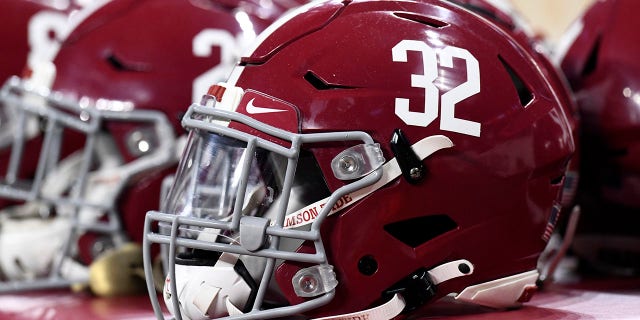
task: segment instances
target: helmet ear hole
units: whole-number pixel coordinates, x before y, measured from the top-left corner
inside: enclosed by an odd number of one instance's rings
[[[361,257],[358,263],[358,270],[359,270],[361,274],[365,275],[370,276],[376,273],[378,269],[378,264],[376,260],[373,256],[369,255],[368,255]]]
[[[411,219],[395,222],[384,226],[384,230],[398,240],[409,246],[414,248],[423,244],[445,233],[456,229],[458,226],[456,222],[446,215],[432,215],[430,216],[423,216]]]

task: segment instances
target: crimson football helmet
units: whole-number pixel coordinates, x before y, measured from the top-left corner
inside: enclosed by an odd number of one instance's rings
[[[637,229],[640,218],[640,117],[639,107],[640,63],[637,58],[640,53],[640,45],[635,31],[640,25],[633,13],[640,8],[638,1],[616,0],[596,1],[568,30],[559,43],[557,51],[557,59],[570,82],[575,94],[581,118],[581,140],[585,142],[581,150],[581,182],[578,202],[583,211],[572,250],[590,267],[596,270],[623,275],[640,273],[640,239]]]
[[[87,280],[86,266],[109,247],[117,246],[128,240],[141,241],[145,212],[158,207],[161,181],[177,164],[177,138],[182,132],[179,122],[193,96],[203,85],[225,80],[241,51],[262,30],[295,2],[187,0],[114,0],[97,6],[73,23],[73,29],[61,44],[53,60],[35,59],[28,76],[11,78],[2,89],[2,109],[8,116],[10,138],[1,161],[4,170],[0,188],[0,196],[15,202],[0,212],[0,280],[0,291],[62,286]]]
[[[455,293],[456,299],[498,308],[511,307],[525,300],[535,288],[537,258],[545,246],[545,236],[552,227],[567,164],[574,150],[570,121],[555,91],[528,50],[500,28],[467,10],[443,1],[385,1],[365,0],[313,2],[283,17],[260,36],[225,83],[212,86],[201,102],[192,105],[181,122],[190,133],[174,182],[161,212],[148,212],[145,224],[145,271],[151,299],[159,319],[164,316],[153,285],[151,245],[158,243],[168,246],[168,273],[162,295],[169,310],[179,319],[232,318],[262,319],[298,315],[309,317],[335,316],[392,318],[400,312],[416,312],[431,301]]]

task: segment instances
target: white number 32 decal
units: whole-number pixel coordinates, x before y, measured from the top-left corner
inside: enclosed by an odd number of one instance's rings
[[[417,88],[425,88],[425,103],[423,112],[409,111],[409,98],[395,98],[395,113],[408,125],[427,127],[438,117],[439,105],[441,99],[440,129],[478,137],[480,136],[481,127],[480,123],[455,117],[455,104],[480,92],[480,77],[478,61],[470,52],[464,49],[450,46],[445,47],[438,53],[425,42],[413,40],[402,40],[392,48],[392,57],[394,62],[407,62],[407,51],[421,52],[424,69],[424,74],[411,74],[411,86]],[[438,88],[433,83],[438,76],[438,55],[441,66],[449,68],[453,67],[453,58],[458,58],[466,61],[467,81],[448,91],[440,96]]]

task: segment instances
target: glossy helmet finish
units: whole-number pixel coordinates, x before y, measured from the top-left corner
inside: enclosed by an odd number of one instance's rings
[[[0,238],[0,265],[6,281],[0,287],[0,291],[67,285],[69,281],[78,282],[86,281],[85,266],[106,249],[127,240],[140,241],[145,212],[158,206],[162,178],[175,169],[177,136],[183,132],[179,122],[192,98],[192,92],[200,90],[202,84],[225,79],[243,47],[288,7],[280,3],[250,1],[166,0],[115,0],[96,7],[76,23],[52,61],[38,60],[29,78],[11,78],[3,89],[3,105],[14,117],[10,154],[5,160],[6,172],[0,188],[0,196],[20,203],[3,211]],[[25,248],[25,236],[34,249]]]
[[[545,229],[551,224],[566,168],[574,149],[571,128],[563,107],[532,56],[504,31],[474,14],[444,1],[329,1],[310,4],[283,18],[262,35],[225,84],[213,86],[201,104],[192,104],[182,123],[192,132],[163,212],[148,212],[145,228],[145,267],[150,295],[159,319],[163,315],[152,286],[150,244],[169,244],[169,269],[163,296],[169,309],[182,318],[196,319],[234,316],[260,319],[304,314],[309,317],[343,314],[381,305],[387,301],[410,314],[429,302],[454,292],[457,299],[499,308],[517,305],[536,287],[536,261],[545,244]],[[153,223],[160,221],[172,232],[151,232]]]
[[[632,274],[640,272],[640,241],[636,227],[639,222],[640,166],[640,115],[639,111],[640,96],[638,92],[640,64],[637,59],[640,49],[635,31],[640,25],[633,11],[640,9],[640,3],[633,1],[597,1],[568,29],[558,48],[557,58],[574,91],[582,120],[581,140],[585,142],[582,149],[581,180],[579,202],[582,212],[573,249],[576,254],[598,270],[618,274]]]
[[[525,48],[529,48],[531,54],[536,60],[560,99],[570,122],[576,146],[576,152],[569,164],[563,189],[561,202],[565,210],[570,211],[574,205],[579,181],[579,159],[578,155],[579,145],[579,115],[577,105],[569,84],[562,71],[553,64],[550,51],[542,36],[535,33],[533,29],[508,0],[450,0],[488,19],[501,27],[511,35]]]

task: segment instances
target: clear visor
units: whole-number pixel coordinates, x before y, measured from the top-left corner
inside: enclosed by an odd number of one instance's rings
[[[184,160],[176,175],[176,182],[169,194],[168,201],[170,206],[166,211],[173,214],[225,221],[232,215],[237,199],[242,175],[247,175],[246,184],[247,193],[241,207],[243,215],[262,216],[266,213],[281,192],[282,181],[284,175],[282,171],[286,166],[286,160],[281,156],[258,149],[254,154],[247,154],[246,143],[226,137],[194,131],[191,135],[184,154]],[[244,173],[246,164],[250,167]]]
[[[169,214],[215,222],[226,225],[219,228],[204,227],[188,224],[181,224],[178,231],[180,238],[241,247],[256,234],[231,227],[234,217],[245,222],[247,217],[256,217],[260,220],[273,224],[282,213],[282,206],[286,204],[286,213],[293,212],[330,194],[315,160],[311,154],[303,152],[296,163],[298,170],[289,194],[284,189],[284,183],[288,161],[286,156],[257,147],[253,149],[247,148],[247,143],[230,137],[195,129],[191,132],[172,186],[163,205],[163,211]],[[175,263],[182,265],[217,265],[220,252],[181,247],[177,252]],[[269,259],[257,255],[247,254],[237,256],[247,273],[246,283],[260,283],[268,263]],[[286,302],[275,281],[268,281],[265,299],[276,304],[281,304]],[[300,239],[281,238],[277,247],[285,252],[294,252],[304,241]],[[183,275],[175,281],[184,282],[187,278]],[[209,274],[215,277],[219,277],[220,271]],[[168,225],[161,223],[161,228]],[[243,301],[237,305],[245,305]]]
[[[257,314],[269,318],[283,314],[281,308],[289,308],[287,312],[301,312],[320,306],[333,298],[337,281],[319,235],[319,228],[326,216],[355,202],[351,193],[371,185],[380,179],[384,160],[380,149],[365,132],[334,132],[297,134],[255,119],[239,112],[230,112],[210,106],[211,99],[203,99],[203,104],[193,104],[183,119],[183,125],[191,132],[171,188],[166,196],[160,212],[148,212],[145,224],[145,268],[149,289],[153,284],[150,244],[161,244],[167,272],[163,293],[166,305],[175,316],[178,312],[189,317],[199,314],[219,316],[236,313],[236,309]],[[313,153],[329,156],[334,153],[331,165],[334,177],[351,182],[331,193]],[[278,278],[278,270],[301,267],[288,285],[286,279]],[[238,104],[247,107],[259,94],[245,92]],[[304,303],[291,304],[289,288],[299,297],[313,297]],[[155,292],[150,288],[150,296],[156,312],[160,309]],[[238,98],[227,94],[231,89],[227,88],[220,104],[225,105],[225,97]],[[153,231],[155,221],[160,225],[157,233]],[[353,145],[340,151],[339,145],[344,146]],[[259,131],[246,131],[246,126]]]
[[[196,130],[192,130],[172,187],[164,204],[163,212],[189,217],[225,222],[229,222],[236,210],[241,210],[241,216],[250,216],[266,218],[274,222],[285,197],[287,201],[287,214],[325,197],[330,194],[322,176],[321,171],[310,154],[302,154],[298,161],[298,172],[304,172],[304,177],[300,174],[296,175],[290,195],[283,195],[283,188],[288,159],[284,156],[258,147],[252,152],[248,150],[246,142],[212,133]],[[190,226],[182,231],[182,236],[194,239],[235,243],[239,241],[237,236],[226,231],[212,230]]]

